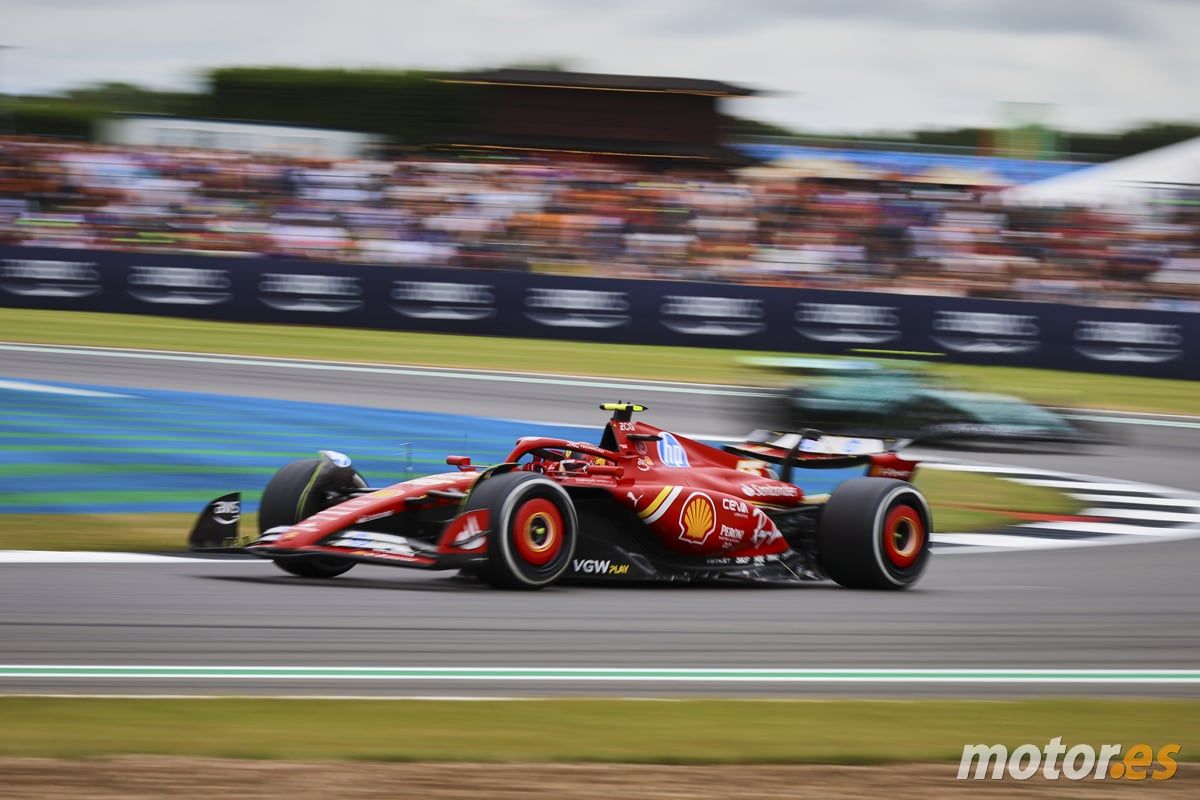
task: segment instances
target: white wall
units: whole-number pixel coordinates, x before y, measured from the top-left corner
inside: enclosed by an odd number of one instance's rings
[[[360,133],[312,128],[165,117],[118,117],[102,121],[99,131],[100,140],[107,143],[135,146],[200,148],[274,154],[301,157],[340,159],[360,157],[381,138]]]

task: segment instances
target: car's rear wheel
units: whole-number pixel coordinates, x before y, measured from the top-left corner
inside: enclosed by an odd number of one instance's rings
[[[486,563],[479,572],[480,577],[496,587],[514,589],[540,589],[557,581],[567,569],[574,554],[577,539],[578,523],[573,503],[561,486],[542,476],[526,472],[511,472],[488,477],[472,488],[463,511],[485,509],[489,512],[490,528]]]
[[[853,588],[895,590],[909,588],[923,573],[928,563],[932,518],[925,497],[910,483],[882,478],[857,478],[846,481],[837,487],[822,511],[818,527],[818,559],[830,578],[842,586]]]
[[[281,469],[273,476],[263,493],[259,514],[259,534],[274,527],[295,524],[345,499],[353,489],[365,486],[365,482],[357,472],[349,468],[331,468],[323,459],[306,459],[292,462]],[[330,578],[343,574],[355,565],[355,561],[331,556],[293,556],[274,559],[275,565],[284,571],[297,576],[311,578]]]

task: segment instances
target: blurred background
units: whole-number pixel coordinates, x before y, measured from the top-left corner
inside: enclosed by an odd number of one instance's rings
[[[408,2],[385,0],[4,0],[0,20],[0,583],[0,691],[61,696],[0,698],[0,782],[18,795],[211,797],[215,779],[246,796],[484,796],[565,797],[774,797],[819,786],[838,796],[928,797],[952,784],[950,765],[966,742],[1184,742],[1183,760],[1196,759],[1196,550],[1200,525],[1200,95],[1200,4],[1186,0],[743,0]],[[935,520],[935,562],[922,586],[900,598],[815,585],[794,591],[573,587],[531,595],[489,592],[468,581],[364,565],[334,582],[276,576],[270,564],[180,554],[196,514],[214,496],[240,489],[248,532],[265,485],[279,466],[325,447],[347,452],[375,486],[443,470],[448,452],[493,464],[524,434],[595,438],[604,420],[597,401],[648,403],[648,422],[716,443],[771,426],[912,439]],[[238,767],[68,759],[132,754],[292,759],[288,764]],[[814,670],[826,676],[783,683],[690,681],[690,669]],[[346,682],[329,670],[386,665],[428,668],[429,679]],[[581,685],[569,673],[516,683],[530,666],[617,674]],[[82,691],[195,696],[151,701],[69,696]],[[647,705],[631,696],[771,697]],[[1200,773],[1188,764],[1166,789],[1194,797]],[[211,694],[310,695],[302,701],[213,700]],[[296,760],[354,759],[316,778]],[[444,674],[456,664],[501,670],[487,680]],[[584,694],[600,699],[513,703],[495,698]],[[821,494],[846,476],[830,469],[803,488]],[[227,671],[147,677],[154,665]],[[421,696],[381,706],[341,696]],[[648,685],[630,670],[683,670]],[[450,771],[419,762],[477,761]],[[237,666],[286,671],[277,681]],[[859,669],[893,676],[862,684]],[[61,661],[59,676],[29,672]]]
[[[476,13],[477,25],[458,25],[459,3],[415,13],[367,0],[345,3],[319,37],[303,11],[322,12],[320,4],[230,3],[35,3],[11,4],[0,59],[0,244],[485,269],[1027,300],[1194,311],[1200,298],[1200,112],[1187,78],[1199,67],[1194,49],[1179,35],[1197,16],[1188,3],[917,3],[902,13],[865,3],[749,3],[735,13],[716,5],[663,7],[654,14],[622,2],[598,18],[569,3],[515,2]]]
[[[7,133],[0,141],[0,244],[126,250],[690,280],[1047,301],[1193,311],[1200,307],[1200,208],[1194,182],[1200,175],[1200,126],[1158,124],[1107,136],[1062,134],[1040,122],[1006,128],[926,131],[888,140],[805,136],[727,113],[749,89],[711,81],[531,70],[435,73],[240,68],[211,72],[207,92],[166,94],[117,83],[70,91],[63,96],[8,99]]]

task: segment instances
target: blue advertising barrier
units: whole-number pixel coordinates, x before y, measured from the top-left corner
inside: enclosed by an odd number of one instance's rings
[[[1041,303],[648,280],[627,280],[505,272],[344,264],[268,258],[234,258],[41,248],[0,247],[0,306],[167,315],[230,321],[316,324],[364,328],[625,343],[722,347],[804,353],[861,354],[863,350],[936,352],[955,362],[1200,379],[1200,314],[1101,308]]]

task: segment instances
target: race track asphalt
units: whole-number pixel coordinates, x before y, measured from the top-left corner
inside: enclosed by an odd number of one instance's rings
[[[152,564],[0,565],[0,663],[13,664],[197,665],[764,668],[968,668],[1193,669],[1200,664],[1200,628],[1194,620],[1200,592],[1195,576],[1200,540],[1027,552],[938,556],[917,590],[898,595],[847,591],[823,585],[783,588],[611,588],[564,586],[533,594],[501,593],[443,575],[361,566],[342,578],[323,583],[284,576],[267,562],[196,561]],[[737,410],[756,390],[637,385],[626,381],[463,377],[464,373],[425,369],[370,372],[202,360],[166,360],[65,351],[0,350],[0,378],[201,391],[599,425],[598,400],[631,399],[649,403],[658,419],[681,431],[734,435],[749,427]],[[409,681],[148,679],[134,680],[59,678],[0,678],[0,692],[222,693],[444,695],[640,694],[869,695],[987,694],[1200,695],[1200,684],[943,685],[760,683],[473,682]],[[987,461],[1087,473],[1199,490],[1200,428],[1132,424],[1111,426],[1112,444],[1062,452],[986,454]]]

